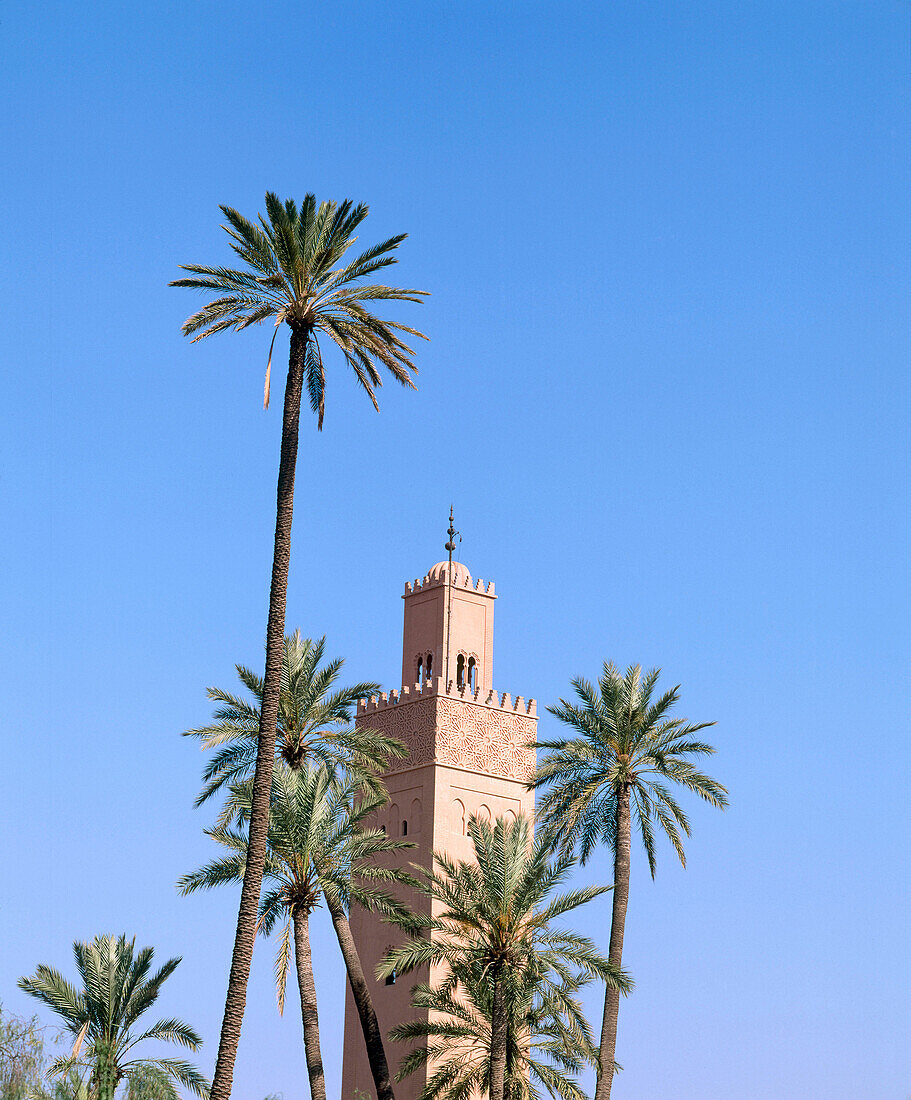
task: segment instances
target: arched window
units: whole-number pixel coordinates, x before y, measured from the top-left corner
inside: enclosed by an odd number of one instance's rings
[[[465,658],[463,654],[459,654],[457,660],[457,671],[456,680],[457,688],[462,689],[465,685]]]
[[[468,687],[473,692],[477,690],[477,669],[476,662],[474,657],[470,657],[468,661]]]
[[[490,809],[487,805],[483,804],[478,808],[477,816],[480,820],[490,824],[492,820],[492,817]]]
[[[425,668],[426,670],[425,675],[427,681],[430,681],[432,676],[432,660],[433,656],[432,653],[428,653],[426,657]]]
[[[423,681],[423,662],[421,657],[417,658],[416,678],[415,683],[420,685]]]
[[[452,828],[455,833],[465,836],[466,831],[466,824],[465,807],[463,803],[460,799],[456,798],[453,802],[452,807]]]
[[[407,837],[408,833],[408,823],[407,819],[403,819],[402,824],[402,835]]]

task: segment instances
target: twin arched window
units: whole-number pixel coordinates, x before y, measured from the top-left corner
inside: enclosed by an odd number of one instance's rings
[[[426,684],[430,682],[433,674],[432,670],[433,664],[433,653],[430,652],[425,655],[419,655],[416,660],[416,684]]]
[[[476,691],[478,686],[477,679],[477,663],[475,657],[471,656],[466,659],[464,654],[460,653],[457,658],[456,673],[456,681],[457,687],[460,691],[467,686],[472,692]]]

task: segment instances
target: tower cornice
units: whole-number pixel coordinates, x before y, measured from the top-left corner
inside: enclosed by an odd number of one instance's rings
[[[493,689],[486,691],[479,689],[473,692],[467,687],[460,689],[452,685],[444,685],[442,677],[434,677],[423,684],[404,685],[400,691],[394,690],[357,701],[357,717],[378,711],[400,706],[432,696],[441,696],[468,704],[483,706],[492,709],[521,713],[529,717],[537,718],[536,701],[533,697],[526,702],[521,694],[512,701],[510,693],[501,694]]]
[[[537,720],[535,699],[527,702],[519,695],[513,702],[508,693],[445,690],[440,677],[435,682],[359,701],[356,723],[360,728],[372,728],[400,741],[408,749],[405,758],[389,760],[388,775],[428,765],[450,765],[481,775],[525,783],[534,775]]]
[[[473,580],[466,570],[462,575],[454,571],[452,588],[459,591],[465,591],[495,599],[495,583],[491,580],[488,584],[482,579]],[[406,599],[423,591],[444,587],[447,583],[447,575],[435,575],[432,569],[423,579],[416,579],[412,582],[406,582],[402,598]]]

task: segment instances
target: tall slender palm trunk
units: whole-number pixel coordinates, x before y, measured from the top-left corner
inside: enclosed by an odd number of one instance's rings
[[[613,906],[608,960],[619,969],[622,963],[622,952],[629,890],[631,842],[630,793],[628,787],[619,794],[617,804],[616,837],[614,859],[614,884],[612,894]],[[606,991],[601,1038],[597,1081],[594,1100],[609,1100],[613,1082],[620,990],[608,984]]]
[[[290,556],[294,482],[298,443],[301,398],[306,350],[310,334],[309,329],[292,327],[288,374],[284,402],[272,573],[266,641],[266,658],[256,763],[253,782],[247,854],[222,1028],[210,1100],[228,1100],[232,1088],[234,1065],[240,1036],[253,951],[266,848],[282,666],[287,589]]]
[[[309,919],[306,911],[292,915],[296,966],[300,998],[305,1052],[312,1100],[326,1100],[325,1080],[320,1047],[317,1002],[309,935]]]
[[[503,1100],[504,1095],[507,1045],[507,1017],[502,976],[496,975],[493,981],[493,996],[491,1010],[490,1080],[489,1087],[489,1100]]]
[[[377,1094],[377,1100],[395,1100],[381,1032],[350,926],[344,911],[338,902],[326,896],[326,901],[344,960],[353,997],[359,1016],[369,1063]]]

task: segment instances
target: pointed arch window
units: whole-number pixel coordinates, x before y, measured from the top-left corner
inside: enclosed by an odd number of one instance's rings
[[[457,659],[456,680],[457,688],[460,689],[464,688],[465,684],[465,655],[460,653]]]
[[[468,666],[467,679],[469,689],[473,692],[477,690],[477,666],[475,658],[473,656],[468,659]]]

